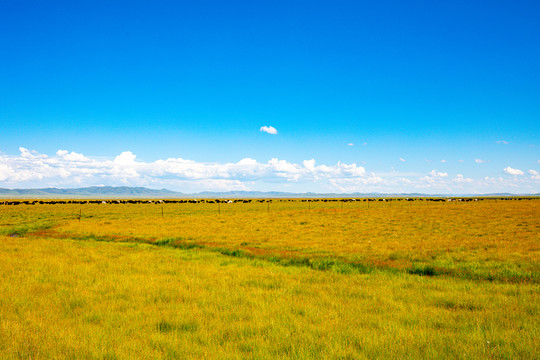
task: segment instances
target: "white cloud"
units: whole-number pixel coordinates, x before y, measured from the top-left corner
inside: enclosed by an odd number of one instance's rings
[[[361,145],[366,146],[369,144],[366,142],[365,142]]]
[[[56,153],[57,156],[61,157],[66,160],[73,161],[89,161],[91,160],[81,154],[74,152],[69,153],[67,150],[58,150]]]
[[[494,174],[484,174],[476,180],[459,174],[451,178],[447,172],[433,170],[425,175],[414,171],[377,173],[369,172],[360,163],[348,163],[320,164],[314,159],[308,159],[298,162],[291,162],[283,159],[273,158],[263,163],[248,157],[230,163],[200,162],[179,157],[163,159],[150,162],[143,161],[130,151],[125,151],[109,158],[88,157],[72,151],[60,150],[50,156],[26,149],[22,147],[18,155],[5,155],[0,152],[0,187],[14,188],[65,187],[76,187],[102,185],[114,185],[143,186],[157,188],[167,188],[184,192],[241,190],[282,190],[300,192],[310,191],[321,192],[413,192],[440,193],[464,193],[511,192],[519,190],[529,193],[539,192],[540,176],[536,170],[527,170],[528,176],[494,176]],[[505,173],[512,175],[525,175],[521,170],[506,167]]]
[[[452,179],[453,182],[460,184],[464,183],[469,184],[474,182],[475,181],[471,178],[465,178],[462,174],[458,174],[455,178]]]
[[[277,129],[272,126],[262,126],[260,129],[261,132],[265,132],[273,135],[278,134],[278,133]]]
[[[504,140],[500,140],[496,141],[497,144],[501,144],[506,145],[508,144],[508,142]]]
[[[313,159],[309,160],[304,160],[303,163],[304,167],[312,171],[315,169],[315,160]]]
[[[540,174],[537,172],[539,171],[533,170],[532,169],[527,172],[531,175],[531,178],[536,180],[540,180]]]
[[[135,155],[130,151],[126,151],[115,157],[114,162],[114,163],[122,165],[131,165],[135,163],[136,155]]]
[[[14,176],[15,175],[13,171],[8,165],[1,163],[0,164],[0,181],[4,181]]]
[[[354,143],[348,143],[348,146],[354,146]]]
[[[442,158],[441,163],[445,163],[448,161],[444,159],[443,160]]]
[[[430,174],[420,178],[419,180],[428,184],[435,185],[441,184],[445,182],[441,179],[444,178],[448,177],[448,173],[444,172],[439,172],[435,170],[433,170],[429,173]]]
[[[19,150],[22,158],[30,159],[39,158],[46,158],[47,156],[48,155],[39,154],[37,151],[33,150],[31,151],[23,147],[19,147]]]
[[[403,162],[407,162],[406,161],[404,158],[400,158],[399,161]]]
[[[257,163],[257,161],[253,159],[249,158],[245,158],[241,160],[236,164],[240,165],[244,165],[249,166],[256,165]]]
[[[488,160],[476,159],[475,158],[475,162],[479,164],[484,163],[488,162],[486,161]]]
[[[436,170],[432,170],[430,174],[433,176],[440,177],[447,177],[448,175],[448,173],[446,172],[437,172]]]
[[[436,178],[440,178],[449,176],[447,172],[439,172],[435,170],[433,170],[430,172],[430,176]]]
[[[123,152],[111,160],[95,159],[67,150],[59,150],[52,157],[22,148],[20,156],[0,156],[0,182],[9,185],[36,187],[57,186],[88,186],[100,184],[114,185],[123,184],[134,186],[156,186],[161,187],[165,184],[170,184],[176,189],[184,185],[201,190],[220,189],[227,186],[231,189],[247,189],[252,181],[279,183],[296,182],[318,182],[330,184],[330,180],[367,178],[365,168],[354,163],[349,164],[339,162],[333,165],[317,164],[314,159],[306,160],[299,164],[276,158],[269,159],[265,164],[251,158],[244,158],[235,163],[206,163],[180,158],[159,159],[153,162],[137,161],[137,156],[130,151]]]
[[[524,172],[518,169],[511,168],[509,165],[508,167],[504,168],[503,171],[508,174],[513,175],[524,175]]]

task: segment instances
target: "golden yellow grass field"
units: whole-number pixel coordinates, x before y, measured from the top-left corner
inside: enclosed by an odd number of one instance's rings
[[[77,204],[0,206],[0,358],[346,358],[433,358],[535,359],[539,357],[540,319],[540,200],[459,202],[394,201],[360,202],[307,202],[274,200],[270,203],[198,204]]]

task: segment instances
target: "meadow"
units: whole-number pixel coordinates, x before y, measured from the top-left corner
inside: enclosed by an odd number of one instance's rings
[[[0,358],[72,358],[105,359],[142,358],[269,358],[312,359],[439,358],[534,359],[540,356],[540,235],[540,199],[460,201],[315,201],[275,199],[268,201],[217,203],[213,201],[185,203],[120,203],[0,205]]]

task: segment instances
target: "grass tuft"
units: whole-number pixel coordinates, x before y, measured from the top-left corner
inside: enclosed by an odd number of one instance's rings
[[[159,332],[164,333],[168,333],[174,331],[176,327],[175,325],[169,322],[165,321],[162,321],[158,323],[156,327]]]
[[[413,266],[407,270],[408,273],[413,275],[426,276],[432,277],[433,276],[437,276],[438,274],[437,270],[433,267],[428,265],[423,265],[413,264]]]
[[[196,322],[190,321],[181,323],[177,325],[167,321],[161,321],[156,325],[156,329],[160,332],[162,333],[181,332],[194,332],[198,330],[198,325]]]
[[[241,250],[237,249],[233,250],[224,248],[216,248],[216,251],[223,255],[240,258],[253,258],[253,256]]]

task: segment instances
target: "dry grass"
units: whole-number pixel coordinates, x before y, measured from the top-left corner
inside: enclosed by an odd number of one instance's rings
[[[89,236],[116,238],[120,240],[134,238],[152,241],[171,239],[178,242],[222,249],[239,250],[258,257],[292,257],[313,259],[330,258],[377,267],[404,270],[430,266],[440,273],[472,278],[499,279],[510,281],[539,281],[540,261],[540,201],[501,201],[487,200],[476,203],[441,203],[425,202],[373,203],[368,210],[366,203],[346,203],[342,211],[337,203],[312,203],[310,212],[305,202],[273,202],[269,213],[265,204],[221,204],[221,215],[216,214],[216,204],[165,204],[164,209],[165,217],[161,218],[161,205],[96,205],[83,208],[85,216],[81,222],[75,219],[65,222],[57,228],[58,232],[81,238]]]
[[[221,215],[217,214],[217,204],[165,204],[163,220],[160,205],[62,205],[0,206],[0,299],[0,358],[87,358],[91,359],[158,358],[341,358],[345,359],[380,358],[442,358],[531,359],[539,357],[540,289],[538,285],[540,201],[489,201],[474,203],[370,203],[346,203],[342,211],[339,203],[307,203],[273,201],[268,212],[267,204],[221,204]]]
[[[3,280],[0,284],[0,350],[3,358],[328,358],[532,358],[538,355],[538,290],[537,286],[483,282],[449,278],[431,278],[385,273],[346,275],[297,267],[284,267],[266,262],[226,257],[217,253],[160,248],[141,244],[123,244],[35,238],[1,238],[0,243],[0,275]]]

